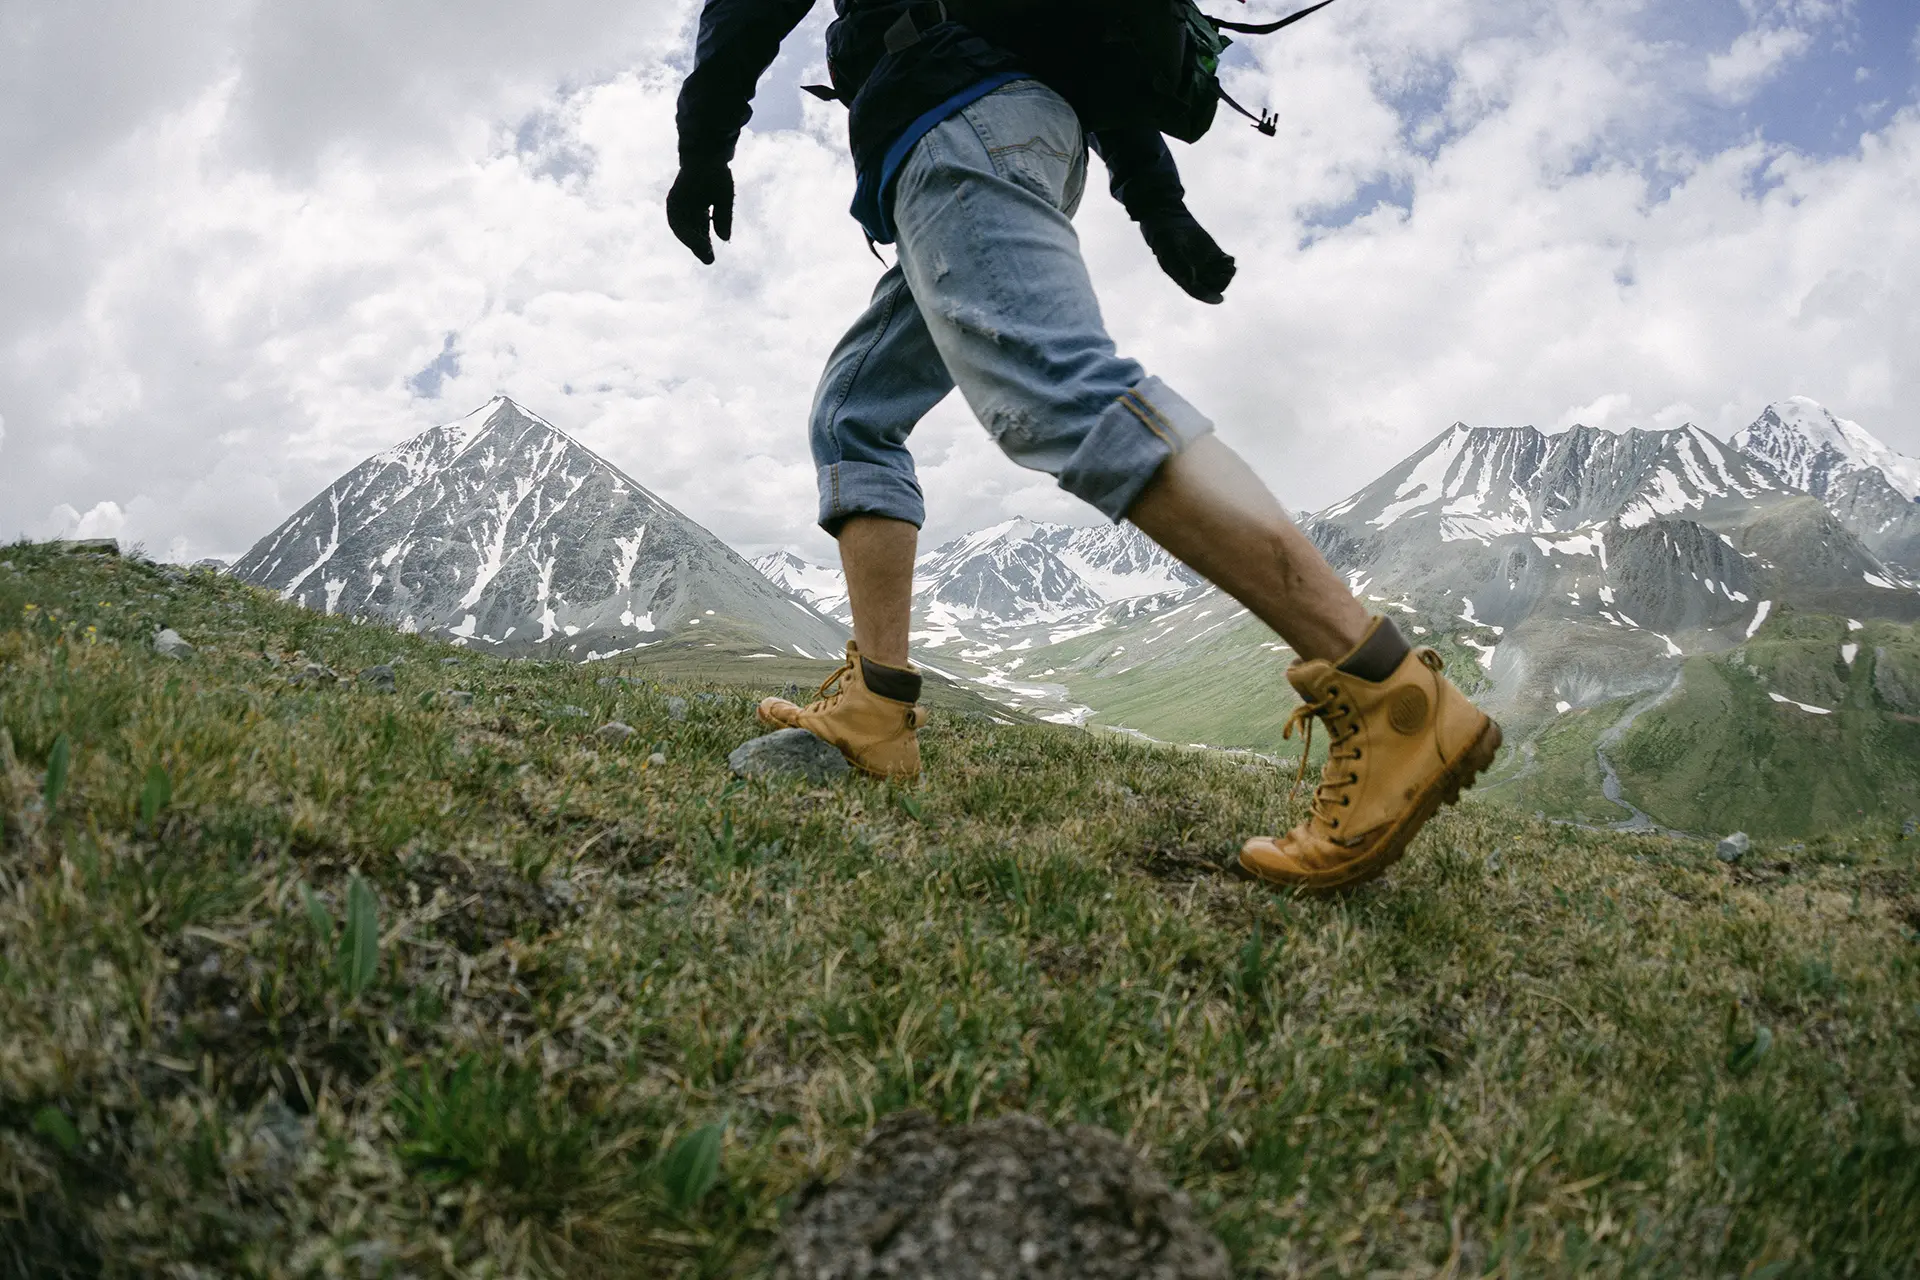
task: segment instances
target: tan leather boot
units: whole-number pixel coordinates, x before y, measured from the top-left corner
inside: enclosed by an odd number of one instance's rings
[[[768,697],[760,703],[756,712],[761,722],[774,728],[803,728],[839,749],[854,768],[878,778],[916,779],[922,769],[916,731],[926,723],[927,711],[916,704],[881,696],[868,688],[856,643],[849,641],[845,663],[820,686],[816,701],[803,708],[782,698]]]
[[[1377,877],[1402,856],[1413,837],[1442,804],[1452,804],[1492,762],[1503,738],[1499,726],[1470,703],[1442,673],[1442,659],[1431,647],[1412,650],[1388,679],[1378,683],[1360,679],[1325,661],[1295,662],[1286,675],[1304,702],[1287,725],[1285,737],[1305,725],[1301,772],[1303,777],[1313,719],[1323,720],[1333,741],[1308,819],[1284,836],[1254,838],[1244,845],[1240,862],[1249,873],[1274,884],[1320,891],[1343,889]]]

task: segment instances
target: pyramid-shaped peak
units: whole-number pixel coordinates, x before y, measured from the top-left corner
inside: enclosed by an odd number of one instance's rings
[[[1795,396],[1770,404],[1753,423],[1733,436],[1733,447],[1772,466],[1796,487],[1823,497],[1837,477],[1863,471],[1878,471],[1892,488],[1909,500],[1920,499],[1920,461],[1896,452],[1858,423],[1840,417],[1811,397]]]

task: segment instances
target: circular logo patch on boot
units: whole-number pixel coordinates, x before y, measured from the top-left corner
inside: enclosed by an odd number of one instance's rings
[[[1426,726],[1429,710],[1429,700],[1425,690],[1413,685],[1401,687],[1389,700],[1388,722],[1395,731],[1404,735],[1415,735]]]

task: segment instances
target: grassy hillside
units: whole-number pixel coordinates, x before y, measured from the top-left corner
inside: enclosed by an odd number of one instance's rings
[[[1829,839],[1728,869],[1703,845],[1555,829],[1491,805],[1442,818],[1389,881],[1335,902],[1290,899],[1220,873],[1241,837],[1297,816],[1269,769],[1072,731],[947,713],[927,732],[928,784],[740,785],[724,776],[723,754],[752,732],[749,693],[611,681],[597,668],[496,661],[290,609],[226,580],[19,546],[0,550],[0,1266],[0,1275],[756,1275],[787,1202],[811,1177],[832,1175],[875,1116],[916,1106],[953,1120],[1017,1111],[1108,1125],[1185,1186],[1247,1275],[1905,1275],[1920,1228],[1920,880],[1911,842]],[[399,656],[395,693],[307,673],[313,660],[343,674]],[[159,624],[199,646],[178,661],[150,651]],[[620,745],[593,736],[615,715],[640,732]]]
[[[1682,693],[1637,722],[1611,755],[1630,796],[1656,818],[1693,829],[1734,830],[1788,838],[1877,824],[1897,829],[1905,818],[1920,815],[1920,636],[1914,627],[1873,621],[1854,631],[1843,618],[1788,613],[1732,654],[1688,661]],[[1853,646],[1850,664],[1843,655],[1843,646]]]
[[[1278,753],[1298,751],[1282,741],[1283,726],[1299,702],[1285,676],[1294,654],[1246,609],[1215,591],[1170,610],[1128,614],[1124,606],[1109,610],[1117,625],[1022,653],[1024,675],[1062,682],[1076,701],[1092,709],[1091,723],[1128,727],[1161,741]],[[1470,692],[1481,687],[1485,675],[1474,651],[1459,642],[1460,635],[1492,642],[1492,632],[1453,620],[1396,612],[1397,619],[1417,643],[1435,645],[1447,661],[1449,674]]]

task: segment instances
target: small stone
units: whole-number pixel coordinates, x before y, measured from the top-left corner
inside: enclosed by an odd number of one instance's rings
[[[376,693],[395,693],[395,673],[391,665],[382,664],[369,667],[359,672],[358,681]]]
[[[695,695],[695,700],[705,705],[721,705],[725,700],[722,694],[711,692],[703,692]]]
[[[394,667],[405,664],[408,661],[404,655],[397,655],[390,658],[386,665]]]
[[[443,692],[442,697],[450,705],[456,707],[471,707],[474,697],[473,692],[462,690],[448,690]]]
[[[677,722],[686,720],[688,711],[688,702],[684,697],[673,696],[666,699],[666,707],[670,720]]]
[[[866,1138],[836,1181],[805,1190],[783,1220],[771,1271],[773,1280],[822,1280],[885,1275],[997,1277],[1072,1276],[1077,1280],[1228,1280],[1231,1257],[1187,1197],[1116,1135],[1088,1126],[1053,1127],[1021,1113],[954,1128],[942,1128],[932,1117],[909,1110],[885,1117]]]
[[[1752,843],[1750,838],[1745,832],[1737,832],[1722,839],[1718,844],[1717,853],[1720,860],[1727,863],[1737,863],[1751,848]]]
[[[595,737],[610,744],[616,745],[625,742],[636,734],[636,730],[623,722],[613,721],[604,725],[595,732]]]
[[[616,677],[601,677],[596,680],[596,685],[601,688],[611,688],[616,687],[619,682]]]
[[[459,664],[460,659],[453,657],[448,657],[441,660],[440,665],[444,666],[454,666]]]
[[[582,718],[587,717],[589,713],[583,708],[571,705],[564,705],[555,709],[555,714],[561,717],[570,718]]]
[[[1903,825],[1901,833],[1903,839],[1912,838],[1920,835],[1920,817],[1915,817],[1907,820]]]
[[[667,757],[664,752],[657,751],[650,754],[647,759],[647,764],[651,767],[657,767],[664,766],[667,762]]]
[[[80,539],[55,541],[54,546],[58,551],[68,554],[94,554],[118,557],[121,553],[116,539],[105,538],[103,539]]]
[[[162,656],[179,659],[186,658],[194,652],[194,646],[184,640],[177,632],[170,628],[164,628],[157,632],[153,641],[153,647],[156,653]]]
[[[754,739],[737,748],[728,758],[729,769],[738,777],[800,776],[816,784],[822,784],[849,771],[850,766],[839,750],[804,729],[790,728]]]
[[[318,662],[307,662],[299,672],[289,679],[294,686],[322,686],[338,682],[339,676],[332,669]]]

